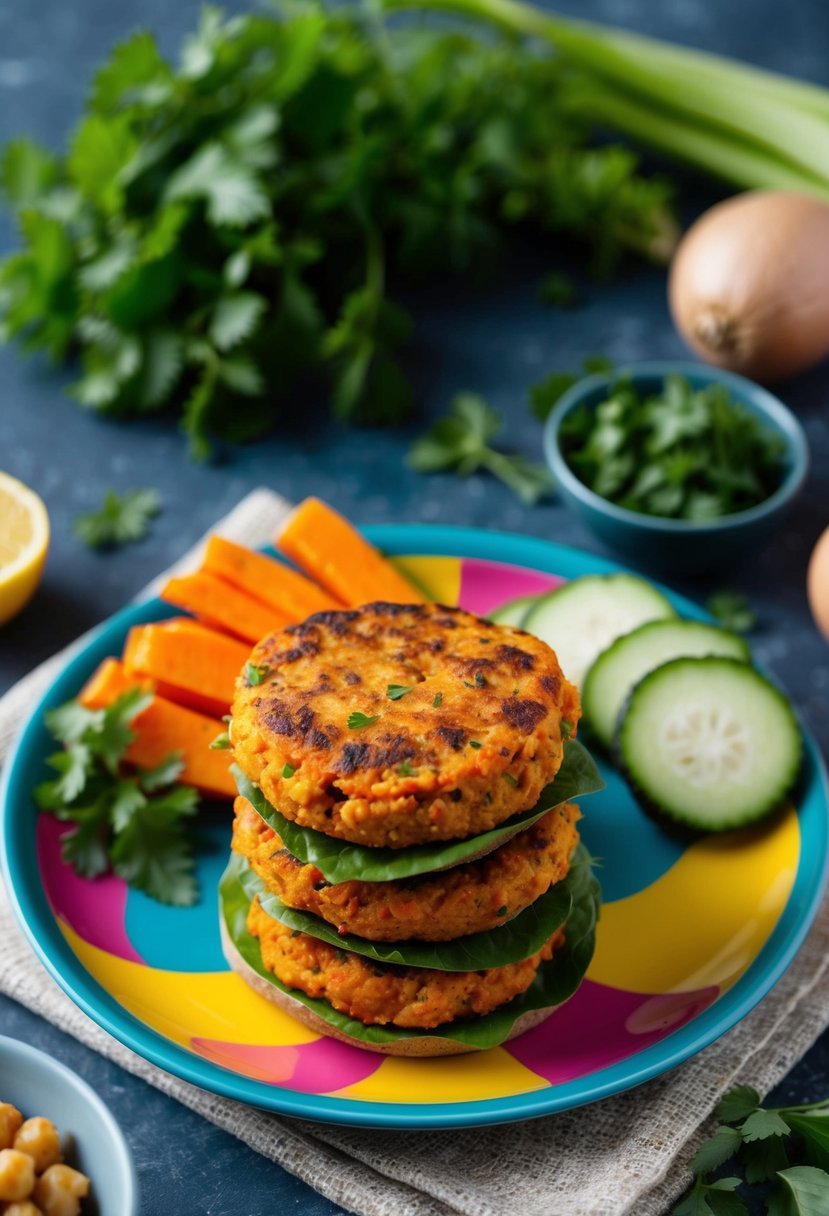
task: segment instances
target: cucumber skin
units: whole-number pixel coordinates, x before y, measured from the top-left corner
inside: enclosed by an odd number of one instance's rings
[[[506,622],[514,628],[523,629],[529,614],[540,597],[536,594],[518,597],[499,606],[487,615],[487,619],[497,624],[503,624],[503,614],[519,604],[524,605],[518,623]]]
[[[772,815],[782,804],[795,787],[803,765],[804,749],[802,730],[790,702],[783,692],[764,675],[751,665],[735,659],[720,657],[691,658],[679,657],[648,673],[631,691],[619,715],[614,741],[613,756],[617,766],[642,809],[665,829],[686,839],[698,839],[708,835],[723,833],[753,826]],[[643,789],[625,759],[623,749],[623,734],[630,707],[638,691],[650,681],[664,677],[666,670],[688,664],[707,664],[713,661],[719,664],[726,664],[742,671],[747,668],[760,678],[778,699],[789,718],[798,742],[793,762],[785,780],[774,791],[760,811],[721,823],[715,827],[709,821],[701,824],[664,806]]]
[[[625,643],[628,638],[655,625],[667,622],[673,625],[684,623],[694,626],[701,625],[718,629],[739,643],[744,653],[744,662],[751,666],[751,651],[748,643],[737,634],[719,627],[710,622],[668,617],[646,622],[629,633],[621,635],[606,650],[602,651],[588,670],[581,691],[582,711],[583,715],[580,726],[587,731],[590,741],[612,758],[616,759],[615,735],[618,731],[619,724],[627,709],[630,693],[625,699],[618,713],[613,737],[607,741],[603,739],[593,725],[590,706],[592,697],[591,676],[600,661]],[[669,659],[650,670],[654,671],[674,660]],[[706,656],[685,656],[679,655],[675,658],[702,657]],[[712,655],[711,657],[729,657]]]

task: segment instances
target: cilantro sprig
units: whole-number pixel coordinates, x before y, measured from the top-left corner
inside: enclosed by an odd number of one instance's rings
[[[245,442],[269,429],[295,399],[296,384],[311,371],[328,376],[335,415],[348,422],[399,423],[409,411],[413,392],[399,357],[412,329],[411,318],[389,295],[387,282],[468,270],[498,249],[517,225],[582,241],[594,262],[606,267],[627,249],[646,253],[660,248],[668,214],[666,182],[641,174],[635,153],[615,144],[595,146],[590,121],[579,108],[575,70],[492,31],[397,28],[378,17],[370,5],[307,5],[227,17],[208,4],[176,63],[164,57],[151,34],[137,33],[116,48],[94,77],[83,116],[61,156],[21,138],[0,153],[0,188],[17,218],[21,246],[0,265],[0,334],[63,363],[77,357],[81,373],[70,391],[82,407],[135,420],[174,407],[196,457],[206,458],[216,442]]]
[[[184,767],[180,756],[171,753],[156,768],[125,771],[121,764],[134,735],[131,725],[153,698],[137,687],[124,693],[106,709],[89,710],[74,700],[46,714],[46,725],[51,735],[64,746],[46,761],[57,776],[37,786],[34,797],[39,807],[74,825],[62,838],[62,856],[81,875],[92,879],[111,869],[130,885],[165,903],[184,907],[195,903],[197,893],[192,852],[184,832],[184,821],[196,812],[199,797],[193,788],[176,783]]]
[[[825,1211],[826,1198],[829,1194],[829,1098],[806,1105],[772,1108],[762,1106],[758,1092],[749,1086],[738,1086],[724,1096],[716,1109],[720,1124],[709,1139],[700,1146],[692,1160],[694,1182],[688,1193],[673,1209],[672,1216],[748,1216],[748,1208],[738,1191],[762,1187],[768,1216],[804,1216]],[[729,1175],[712,1179],[708,1176],[724,1167],[729,1165]],[[739,1166],[742,1177],[733,1173],[733,1166]]]
[[[475,393],[460,393],[453,399],[449,413],[413,442],[408,455],[408,464],[420,472],[453,472],[465,478],[478,471],[487,471],[506,484],[526,505],[533,505],[552,491],[552,479],[543,466],[533,464],[520,454],[502,452],[492,446],[492,441],[501,431],[503,423],[500,414]]]
[[[784,444],[780,436],[758,420],[719,383],[696,388],[682,375],[669,375],[657,393],[643,393],[627,378],[621,377],[609,389],[606,397],[594,406],[582,405],[563,418],[558,434],[563,456],[578,477],[597,494],[629,510],[656,516],[702,522],[737,513],[763,502],[780,484]]]
[[[149,521],[161,511],[161,497],[155,489],[137,489],[119,494],[113,490],[107,491],[101,506],[95,511],[77,516],[73,522],[74,533],[82,542],[91,548],[113,548],[144,539],[149,529]]]

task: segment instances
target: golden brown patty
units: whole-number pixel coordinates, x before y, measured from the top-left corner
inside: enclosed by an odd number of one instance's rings
[[[299,989],[312,997],[325,999],[336,1009],[366,1024],[394,1024],[403,1028],[429,1029],[459,1018],[484,1015],[526,990],[530,986],[541,963],[551,958],[554,950],[564,941],[564,931],[560,928],[536,954],[521,962],[481,971],[451,972],[379,964],[373,960],[341,950],[304,933],[297,934],[266,914],[254,899],[246,921],[249,932],[258,939],[264,965],[286,986]]]
[[[250,656],[260,683],[250,684],[250,666],[239,679],[233,705],[232,739],[236,763],[286,817],[333,836],[368,845],[398,847],[477,834],[534,805],[559,768],[562,756],[562,719],[573,734],[580,712],[577,690],[563,676],[552,649],[525,632],[485,621],[461,610],[429,604],[411,606],[376,603],[358,609],[320,613],[263,639]],[[412,689],[394,700],[387,695],[392,685]]]
[[[575,825],[580,813],[570,804],[555,809],[533,826],[481,860],[440,872],[405,880],[374,883],[355,881],[329,884],[316,866],[302,863],[283,847],[279,836],[264,823],[247,800],[236,798],[232,848],[246,858],[257,876],[288,906],[315,914],[340,930],[375,941],[400,941],[410,939],[443,941],[494,928],[517,915],[566,875],[578,836]]]

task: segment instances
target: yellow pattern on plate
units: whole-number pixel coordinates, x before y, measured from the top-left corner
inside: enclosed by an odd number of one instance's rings
[[[451,557],[417,556],[393,557],[393,564],[431,601],[451,606],[456,606],[460,595],[462,562],[457,558]]]
[[[70,947],[86,969],[116,1001],[141,1021],[169,1039],[190,1049],[192,1037],[238,1042],[248,1045],[296,1045],[315,1041],[319,1036],[257,994],[234,972],[179,972],[156,969],[117,957],[87,943],[61,920],[60,927]]]
[[[648,887],[626,898],[604,905],[598,927],[596,951],[587,978],[606,985],[643,993],[689,992],[717,984],[724,991],[733,985],[756,958],[781,917],[796,877],[800,847],[799,825],[794,809],[790,807],[758,828],[710,836],[691,845],[673,867]]]
[[[474,1053],[435,1060],[386,1057],[378,1070],[361,1081],[337,1091],[332,1091],[334,1096],[369,1101],[446,1103],[483,1100],[529,1092],[547,1087],[548,1083],[516,1060],[504,1048],[498,1047],[483,1053]]]

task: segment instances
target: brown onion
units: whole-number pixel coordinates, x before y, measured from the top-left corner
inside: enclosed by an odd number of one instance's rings
[[[760,191],[741,194],[713,207],[694,223],[679,244],[670,269],[669,300],[675,324],[684,338],[705,360],[760,380],[774,380],[802,371],[829,354],[829,204],[812,197],[787,192]]]

